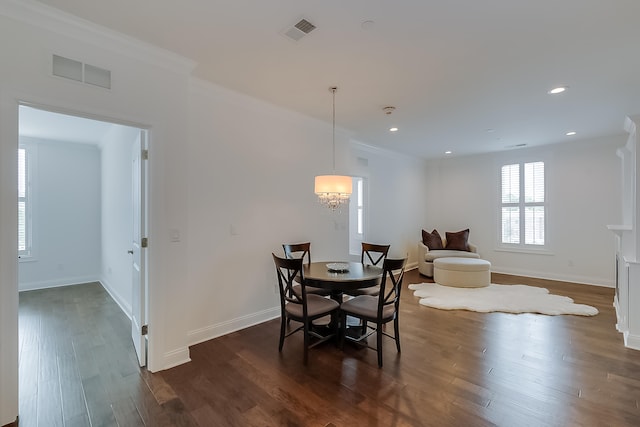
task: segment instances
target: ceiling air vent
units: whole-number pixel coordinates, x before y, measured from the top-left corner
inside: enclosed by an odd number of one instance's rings
[[[298,23],[295,24],[292,28],[288,29],[284,32],[284,35],[291,39],[295,41],[299,41],[303,37],[308,34],[317,27],[305,19],[301,19]]]
[[[77,61],[54,54],[52,61],[52,74],[56,76],[65,78],[91,85],[111,89],[111,71]]]

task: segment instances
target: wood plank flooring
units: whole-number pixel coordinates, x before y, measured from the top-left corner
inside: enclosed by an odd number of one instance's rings
[[[493,283],[520,283],[546,287],[553,293],[571,296],[577,302],[595,306],[601,313],[594,317],[444,311],[421,306],[410,290],[403,289],[400,318],[402,353],[397,355],[392,339],[384,341],[384,367],[378,370],[375,351],[346,344],[344,353],[329,342],[310,350],[308,367],[302,365],[302,334],[286,339],[282,354],[278,352],[279,319],[190,347],[192,362],[154,375],[138,368],[129,335],[129,322],[99,284],[92,284],[20,293],[20,426],[94,426],[123,425],[174,426],[629,426],[640,426],[640,351],[626,349],[616,328],[612,289],[494,274]],[[405,284],[430,281],[413,270],[406,274]]]
[[[156,381],[148,371],[139,369],[130,335],[130,321],[98,282],[80,285],[24,292],[20,292],[19,319],[19,427],[92,426],[154,426],[195,425],[181,407],[179,400],[157,390]]]

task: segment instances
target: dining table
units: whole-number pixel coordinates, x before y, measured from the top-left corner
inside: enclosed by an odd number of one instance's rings
[[[330,298],[341,304],[343,301],[343,295],[345,291],[350,291],[379,285],[382,279],[383,269],[379,267],[358,262],[338,262],[325,261],[323,262],[312,262],[303,266],[303,274],[305,285],[326,289],[330,291]],[[349,335],[353,335],[357,336],[363,333],[362,326],[358,323],[353,324],[348,317],[345,327],[345,333]],[[339,322],[336,316],[332,316],[327,326],[338,338]]]
[[[382,277],[383,269],[379,267],[358,262],[336,262],[326,261],[324,262],[313,262],[309,264],[305,264],[303,268],[303,276],[306,285],[326,289],[330,291],[330,297],[342,304],[343,292],[348,291],[375,286],[380,284]]]

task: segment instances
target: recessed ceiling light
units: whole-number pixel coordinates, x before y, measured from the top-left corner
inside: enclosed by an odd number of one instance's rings
[[[448,150],[449,151],[445,151],[445,154],[452,154],[452,151]]]
[[[576,135],[577,132],[575,131],[570,131],[566,133],[566,136],[572,136]]]
[[[388,130],[391,132],[397,132],[399,129],[396,127],[392,127]]]
[[[558,86],[560,87],[556,87],[548,91],[548,94],[558,94],[564,92],[569,87],[567,86]]]

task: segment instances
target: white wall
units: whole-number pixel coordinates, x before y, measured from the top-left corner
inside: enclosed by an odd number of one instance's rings
[[[126,252],[131,249],[133,232],[132,177],[132,151],[134,143],[139,134],[140,129],[117,125],[113,125],[101,142],[102,178],[102,229],[102,253],[100,279],[104,286],[126,313],[130,316],[132,295],[132,256]]]
[[[585,140],[562,144],[483,155],[430,161],[429,166],[431,176],[429,214],[423,225],[426,230],[437,228],[441,233],[470,228],[470,241],[478,245],[482,257],[492,262],[492,269],[498,272],[608,286],[614,285],[614,237],[606,228],[607,224],[617,223],[620,219],[620,163],[615,150],[624,144],[624,136],[594,140]],[[545,255],[497,251],[498,231],[499,172],[501,166],[510,162],[544,160],[547,186],[549,254]]]
[[[368,196],[369,202],[365,222],[365,240],[375,243],[391,245],[389,257],[409,256],[408,267],[414,267],[417,263],[417,243],[421,236],[421,227],[424,222],[426,212],[427,196],[424,184],[428,179],[426,160],[411,157],[371,147],[354,141],[351,153],[351,174],[367,178],[368,184]]]
[[[347,212],[333,213],[318,205],[313,189],[315,175],[331,173],[332,126],[194,79],[190,93],[189,178],[188,194],[189,235],[188,240],[189,266],[188,278],[181,283],[180,288],[188,297],[189,343],[199,342],[279,315],[279,304],[276,292],[276,279],[271,252],[282,254],[282,243],[311,241],[312,260],[346,258],[348,250]],[[348,157],[348,139],[338,131],[336,137],[337,167],[344,170]]]
[[[98,280],[100,267],[100,250],[101,246],[100,225],[101,218],[100,211],[100,152],[97,147],[92,145],[21,137],[19,141],[35,151],[35,164],[31,165],[37,177],[31,201],[37,207],[33,212],[34,237],[33,242],[33,256],[19,263],[19,290],[25,290],[89,282]]]
[[[139,133],[139,129],[114,124],[102,142],[101,149],[93,145],[21,137],[20,142],[34,150],[35,186],[31,202],[36,206],[33,223],[34,231],[34,256],[19,263],[19,290],[26,290],[80,283],[100,280],[109,292],[128,315],[131,310],[131,257],[127,252],[131,245],[132,228],[131,169],[131,155],[132,145]]]
[[[180,243],[170,243],[170,229],[186,229],[187,173],[186,154],[188,76],[194,65],[184,59],[113,33],[79,23],[68,16],[31,1],[3,0],[0,4],[0,118],[0,260],[0,313],[0,426],[14,421],[17,413],[17,361],[18,347],[17,324],[17,217],[16,202],[17,174],[15,158],[18,141],[18,106],[20,101],[81,113],[150,129],[150,224],[149,239],[150,325],[149,368],[154,371],[188,360],[184,295],[181,286],[186,276],[186,248]],[[113,89],[106,90],[51,76],[51,57],[53,53],[112,70]]]

